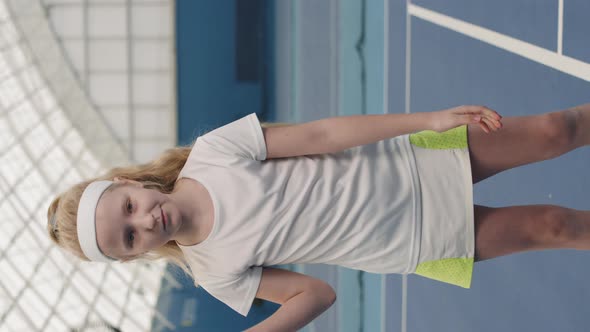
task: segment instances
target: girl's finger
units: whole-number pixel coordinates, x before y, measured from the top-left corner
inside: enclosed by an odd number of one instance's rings
[[[482,106],[466,106],[455,109],[459,112],[465,114],[477,114],[484,115],[487,108],[486,108]]]
[[[503,127],[503,125],[501,121],[496,121],[497,123],[497,125],[499,129]]]
[[[500,120],[503,117],[495,111],[485,106],[469,105],[471,106],[466,106],[461,108],[463,114],[479,115],[482,119],[486,119],[487,121],[486,123],[489,130],[493,130],[494,131],[502,127]]]
[[[480,127],[481,127],[484,132],[488,133],[490,132],[489,130],[483,122],[479,122]]]
[[[482,119],[482,121],[485,121],[488,126],[492,129],[495,129],[499,127],[499,122],[498,122],[494,119],[493,119],[488,116],[483,116]]]
[[[489,133],[491,130],[486,123],[486,122],[483,121],[483,117],[477,122],[476,122],[482,129],[484,132]]]
[[[497,128],[490,119],[486,118],[487,117],[482,117],[482,121],[487,125],[487,127],[493,131],[496,131],[497,129]]]
[[[487,107],[483,106],[482,106],[480,110],[483,113],[490,118],[497,120],[501,119],[502,117],[495,111]]]
[[[500,121],[495,117],[488,117],[487,119],[491,121],[494,125],[498,129],[502,127],[502,125],[501,121]]]
[[[495,121],[499,121],[502,117],[495,111],[487,107],[483,106],[474,106],[465,109],[465,113],[472,114],[477,114],[487,118],[492,119]]]
[[[501,118],[502,120],[502,116],[495,111],[492,110],[491,117],[494,119],[499,121]]]

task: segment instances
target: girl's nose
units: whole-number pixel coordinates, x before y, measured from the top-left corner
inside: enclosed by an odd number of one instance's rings
[[[151,230],[155,228],[156,224],[156,219],[153,215],[153,214],[148,212],[143,216],[142,217],[140,221],[141,225],[141,227],[145,228],[147,230]]]

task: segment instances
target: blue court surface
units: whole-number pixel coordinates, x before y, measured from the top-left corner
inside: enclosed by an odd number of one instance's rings
[[[505,117],[539,114],[590,102],[590,54],[589,25],[590,2],[583,0],[419,0],[408,2],[401,0],[274,1],[274,58],[273,95],[266,121],[283,122],[304,122],[340,115],[427,112],[465,104],[482,104],[494,109]],[[331,308],[302,330],[307,331],[383,331],[420,332],[443,331],[463,332],[532,331],[589,331],[590,322],[590,251],[556,250],[517,254],[475,264],[472,289],[464,289],[417,276],[379,275],[325,265],[304,265],[287,267],[326,280],[337,290],[338,300]],[[590,148],[584,147],[556,159],[512,169],[477,184],[474,189],[474,203],[493,207],[536,204],[553,204],[583,210],[590,210]],[[228,319],[237,318],[227,310]]]
[[[588,37],[590,3],[584,0],[506,0],[496,1],[474,0],[364,1],[343,0],[328,2],[302,1],[285,4],[283,10],[290,15],[283,32],[288,36],[284,42],[293,46],[289,66],[277,66],[279,85],[283,84],[287,101],[277,107],[277,121],[309,121],[334,115],[427,112],[464,104],[481,104],[493,108],[505,117],[538,114],[590,102],[590,41]],[[309,331],[480,331],[587,331],[590,324],[590,253],[571,249],[517,254],[475,264],[472,288],[468,290],[411,275],[406,278],[395,275],[384,276],[321,265],[303,265],[300,270],[330,282],[338,292],[337,303],[305,329]],[[535,204],[555,204],[577,209],[590,209],[590,148],[581,148],[556,159],[516,168],[494,176],[476,185],[474,189],[475,203],[492,207]]]

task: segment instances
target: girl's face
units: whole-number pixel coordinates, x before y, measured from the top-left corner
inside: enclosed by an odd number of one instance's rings
[[[136,181],[115,179],[115,183],[122,183],[122,185],[115,185],[114,189],[105,191],[99,200],[96,210],[96,230],[98,246],[104,254],[112,258],[128,260],[136,256],[160,247],[174,239],[181,224],[181,214],[175,202],[171,200],[169,196],[156,190],[143,188],[142,184]]]

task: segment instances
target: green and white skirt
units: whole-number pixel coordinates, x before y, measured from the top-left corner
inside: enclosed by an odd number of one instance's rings
[[[422,229],[419,259],[415,274],[432,279],[470,289],[474,258],[475,245],[474,232],[473,189],[467,134],[467,126],[464,125],[441,133],[430,131],[423,131],[410,135],[410,142],[415,156],[420,182],[422,206]]]

